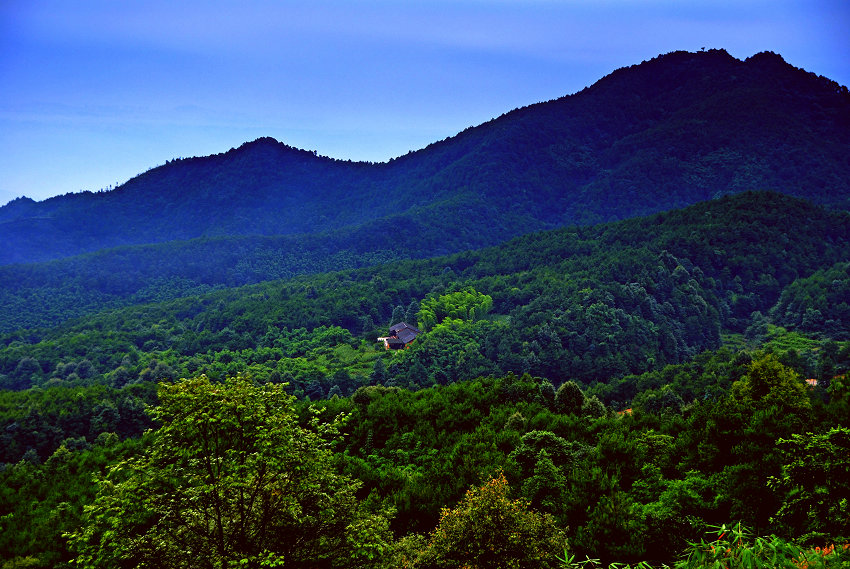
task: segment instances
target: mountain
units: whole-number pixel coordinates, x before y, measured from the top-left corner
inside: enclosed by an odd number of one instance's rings
[[[695,53],[675,52],[613,73],[577,94],[523,108],[387,163],[355,163],[329,159],[264,138],[214,156],[176,160],[152,169],[110,192],[70,194],[36,202],[22,197],[0,208],[0,263],[37,262],[115,247],[230,235],[300,235],[303,240],[340,232],[367,233],[397,229],[374,245],[381,250],[412,222],[426,218],[415,230],[428,245],[405,243],[402,254],[424,256],[492,244],[529,231],[577,223],[592,223],[642,215],[749,189],[768,189],[811,199],[816,202],[846,206],[850,197],[850,98],[845,87],[788,65],[778,54],[762,53],[740,62],[721,49]],[[427,227],[436,219],[449,220],[454,231],[441,227],[431,233]]]
[[[264,138],[215,156],[176,160],[142,174],[112,192],[72,194],[37,202],[21,198],[0,208],[0,270],[0,330],[49,326],[103,309],[174,298],[212,290],[311,273],[363,267],[405,258],[424,258],[494,245],[519,235],[572,224],[580,225],[644,215],[750,189],[768,189],[844,209],[850,205],[850,101],[846,88],[785,63],[777,54],[763,53],[741,61],[717,50],[697,53],[676,52],[617,71],[577,94],[519,109],[421,150],[382,164],[354,163],[329,159]]]

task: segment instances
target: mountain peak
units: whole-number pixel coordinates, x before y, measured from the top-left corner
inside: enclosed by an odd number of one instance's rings
[[[813,75],[788,63],[781,55],[771,51],[764,51],[755,54],[743,61],[748,68],[768,73],[785,75],[791,77],[798,74]]]
[[[318,157],[317,151],[313,150],[300,149],[279,141],[273,137],[265,136],[245,143],[225,154],[229,154],[235,152],[272,152],[276,153],[302,157]]]
[[[779,64],[788,65],[787,63],[781,55],[771,51],[764,51],[755,54],[745,60],[746,63],[771,64]]]
[[[21,196],[10,201],[6,204],[0,207],[0,220],[5,219],[9,219],[17,217],[28,217],[36,204],[35,200],[25,196]]]
[[[630,70],[661,67],[661,68],[674,69],[682,66],[714,64],[740,64],[741,62],[730,54],[725,49],[719,48],[713,48],[694,52],[682,50],[678,50],[657,56],[649,60],[618,70],[616,73],[626,70]]]
[[[261,148],[273,148],[278,149],[282,148],[291,149],[295,149],[285,144],[272,137],[264,136],[265,137],[260,137],[252,141],[243,142],[236,150],[241,150]]]

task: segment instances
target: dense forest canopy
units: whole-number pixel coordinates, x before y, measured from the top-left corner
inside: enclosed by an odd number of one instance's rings
[[[270,282],[104,311],[52,327],[21,329],[0,335],[0,454],[4,528],[30,528],[2,533],[1,555],[37,566],[58,566],[75,556],[91,566],[144,562],[179,566],[186,546],[205,559],[245,559],[252,567],[322,562],[326,567],[442,567],[473,558],[483,563],[494,550],[529,567],[558,567],[564,550],[603,560],[669,562],[714,525],[737,520],[761,534],[772,531],[805,547],[846,536],[847,469],[850,347],[841,286],[850,247],[850,215],[776,193],[746,193],[656,215],[589,227],[573,227],[527,235],[496,247],[449,256]],[[151,474],[175,445],[163,442],[176,418],[167,397],[267,398],[264,389],[279,394],[283,421],[295,421],[323,458],[312,482],[286,496],[323,514],[273,515],[269,523],[290,525],[289,536],[327,514],[339,542],[329,551],[319,541],[301,558],[287,541],[239,539],[237,502],[214,521],[226,537],[153,545],[196,533],[181,514],[212,499],[187,461],[184,474]],[[259,474],[292,467],[267,459],[221,471],[221,486],[259,492],[274,513],[274,479]],[[423,328],[411,347],[392,354],[374,339],[401,320]],[[309,492],[312,483],[354,490],[331,507]],[[222,456],[226,462],[276,433],[259,430]],[[483,531],[494,514],[515,520],[515,533]],[[835,456],[824,473],[814,457]],[[146,496],[129,511],[125,495]],[[116,526],[126,542],[104,538]],[[199,451],[190,438],[186,458]],[[519,550],[510,535],[525,535]]]
[[[388,363],[398,385],[442,383],[489,373],[526,372],[546,377],[557,384],[571,378],[589,384],[682,362],[702,351],[719,347],[723,330],[753,335],[764,334],[772,314],[787,320],[796,313],[799,321],[822,305],[821,295],[811,295],[786,307],[788,295],[817,277],[819,267],[832,267],[849,257],[850,216],[777,194],[748,193],[653,216],[591,227],[575,227],[524,236],[498,247],[427,260],[394,262],[376,267],[253,285],[108,311],[57,326],[9,331],[0,337],[0,384],[10,390],[80,379],[120,387],[139,380],[174,379],[202,372],[217,378],[256,366],[260,375],[287,378],[294,390],[321,398],[337,384],[344,395],[368,380],[376,355],[372,342],[390,323],[440,317],[416,345]],[[450,308],[454,298],[487,303],[479,318]],[[832,323],[813,332],[837,340],[847,339],[845,324]],[[350,376],[343,382],[333,380],[337,373]]]

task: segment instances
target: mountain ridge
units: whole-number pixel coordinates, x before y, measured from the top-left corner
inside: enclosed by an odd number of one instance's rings
[[[850,165],[841,150],[850,147],[850,98],[845,87],[789,65],[778,54],[758,54],[741,62],[720,49],[694,53],[675,52],[615,71],[578,93],[514,110],[405,156],[378,164],[335,160],[264,137],[217,155],[174,160],[154,168],[109,192],[59,196],[40,202],[20,198],[0,208],[0,263],[39,262],[107,248],[225,235],[316,235],[365,227],[385,218],[410,219],[424,208],[436,216],[463,224],[471,207],[486,208],[486,221],[474,229],[485,246],[526,231],[612,220],[651,213],[749,189],[768,189],[844,207],[850,198]]]

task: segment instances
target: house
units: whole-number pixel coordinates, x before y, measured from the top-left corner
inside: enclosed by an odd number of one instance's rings
[[[378,340],[384,342],[385,349],[403,349],[409,346],[421,332],[419,329],[404,322],[400,322],[391,326],[387,337],[379,337]]]

